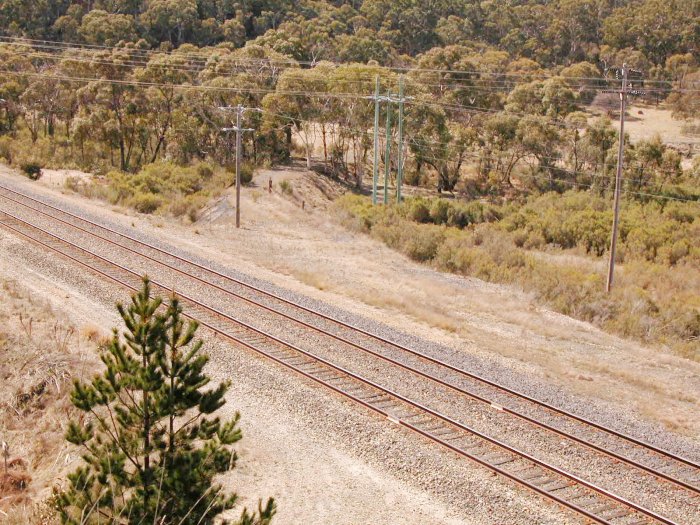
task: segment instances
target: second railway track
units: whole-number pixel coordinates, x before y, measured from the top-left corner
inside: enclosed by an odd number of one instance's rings
[[[670,484],[695,499],[700,492],[697,485],[700,469],[694,462],[502,386],[434,357],[396,343],[198,263],[5,187],[0,186],[0,194],[5,202],[9,202],[88,235],[166,268],[185,278],[192,279],[271,314],[317,332],[402,370],[437,384],[453,393],[490,406],[494,409],[538,427]],[[456,420],[320,357],[185,296],[198,313],[196,317],[205,325],[282,364],[385,416],[391,420],[439,443],[599,523],[630,523],[630,515],[649,519],[640,523],[675,523],[661,516],[552,465],[515,449]],[[548,414],[549,420],[535,418],[524,410],[509,407],[434,374],[437,368],[450,375],[482,383],[519,402],[529,403]],[[65,247],[72,243],[11,214],[4,214],[3,226],[59,253],[55,243]],[[137,273],[74,244],[71,249],[82,250],[80,257],[65,255],[79,263],[90,267],[82,258],[87,257],[131,275],[117,279],[123,286],[130,286]],[[596,433],[602,433],[607,440],[617,440],[617,450],[594,439]],[[642,454],[644,461],[619,452],[620,447],[634,448],[636,455]],[[216,327],[223,318],[225,323],[238,323],[237,328],[227,332]],[[95,271],[115,280],[109,272],[92,267]],[[551,422],[552,416],[562,418],[567,424]],[[372,348],[368,341],[373,341],[386,349]]]

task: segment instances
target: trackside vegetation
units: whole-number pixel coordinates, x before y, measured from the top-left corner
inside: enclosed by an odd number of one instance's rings
[[[446,271],[472,276],[492,282],[514,284],[533,294],[536,300],[562,313],[594,324],[608,331],[655,345],[664,345],[689,358],[699,359],[700,315],[700,249],[700,208],[694,203],[676,202],[644,203],[625,201],[623,207],[618,273],[612,294],[605,294],[606,259],[602,258],[608,250],[612,216],[609,199],[578,191],[548,193],[526,199],[523,203],[498,205],[477,201],[465,203],[439,198],[410,198],[399,205],[372,206],[370,198],[354,195],[345,196],[336,203],[336,209],[345,225],[368,234],[413,259]]]

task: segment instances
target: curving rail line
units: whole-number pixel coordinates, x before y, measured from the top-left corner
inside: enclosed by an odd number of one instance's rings
[[[521,484],[598,523],[612,523],[608,520],[629,516],[631,513],[648,518],[657,523],[673,524],[670,520],[606,490],[514,448],[433,410],[294,345],[275,337],[187,296],[181,296],[199,315],[192,316],[214,331],[299,373],[386,417],[395,423],[410,429]],[[129,289],[136,289],[138,274],[116,263],[38,227],[10,213],[4,212],[6,219],[1,222],[4,227],[68,258]],[[485,403],[491,402],[423,372],[371,351],[335,334],[325,334]],[[249,302],[253,301],[110,240],[100,237],[89,231],[33,208],[40,213],[140,255]],[[234,279],[76,216],[71,218],[80,220],[230,280]],[[642,464],[642,469],[697,493],[698,487],[675,479]],[[509,413],[562,435],[562,431],[547,426],[527,416],[508,409]],[[322,330],[269,307],[257,305],[316,330]],[[70,214],[36,200],[34,201],[66,215]],[[167,290],[167,286],[154,282],[155,287]],[[600,446],[583,443],[595,450]],[[682,460],[689,466],[696,465],[688,460]],[[29,206],[14,199],[9,199],[23,206]],[[662,451],[666,457],[674,457],[670,453]],[[497,409],[506,411],[504,407],[494,405]],[[579,438],[566,436],[580,443]],[[634,461],[623,458],[635,467]],[[18,192],[23,198],[34,200]],[[299,304],[302,309],[313,312]]]
[[[677,470],[687,466],[685,478],[700,478],[700,464],[693,461],[561,409],[496,383],[488,379],[382,337],[272,293],[263,289],[227,275],[130,236],[38,200],[27,195],[0,185],[0,196],[12,202],[115,246],[222,292],[348,345],[368,354],[425,378],[456,392],[565,438],[690,491],[700,496],[700,479],[688,480],[661,470]],[[568,419],[622,440],[626,445],[639,447],[669,461],[661,466],[650,466],[594,443],[590,440],[568,432],[483,396],[470,391],[402,362],[367,348],[348,338],[328,331],[294,316],[206,280],[126,245],[103,237],[88,229],[42,211],[40,207],[49,209],[73,220],[127,240],[137,246],[151,250],[171,258],[181,263],[272,299],[302,312],[333,323],[343,328],[379,342],[457,374],[497,389],[502,393],[515,397]],[[7,192],[33,203],[28,204],[2,193]]]

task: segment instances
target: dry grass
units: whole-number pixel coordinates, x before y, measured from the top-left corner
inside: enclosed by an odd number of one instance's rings
[[[384,293],[379,295],[367,291],[359,290],[348,290],[346,295],[352,295],[366,304],[374,306],[382,309],[388,309],[397,311],[407,315],[417,321],[446,331],[452,333],[458,333],[465,336],[468,332],[466,324],[459,321],[451,312],[446,309],[431,305],[427,307],[410,300],[405,295]]]
[[[66,422],[74,415],[69,396],[71,377],[95,366],[95,359],[85,359],[86,351],[101,335],[99,328],[90,325],[79,331],[66,319],[53,310],[49,304],[38,299],[14,281],[2,280],[3,300],[0,304],[0,348],[3,358],[0,364],[0,440],[9,443],[10,467],[6,476],[0,467],[0,523],[48,523],[46,513],[38,506],[48,495],[58,476],[63,474],[71,457],[63,438]]]
[[[319,290],[328,290],[330,286],[327,280],[317,272],[305,271],[297,271],[293,273],[295,277],[305,284]]]

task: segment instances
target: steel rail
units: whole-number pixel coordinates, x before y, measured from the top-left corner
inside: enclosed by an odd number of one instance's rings
[[[15,194],[72,218],[128,240],[189,265],[303,311],[339,325],[344,328],[388,345],[486,385],[555,413],[631,443],[672,460],[700,470],[700,464],[682,456],[675,454],[637,438],[604,426],[593,421],[517,391],[496,382],[390,340],[382,337],[326,314],[319,312],[256,286],[224,274],[211,268],[184,258],[173,253],[57,207],[0,184],[0,189]],[[287,315],[183,271],[173,267],[117,242],[97,236],[104,241],[110,242],[207,284],[218,288],[265,309],[292,318]],[[668,481],[697,492],[699,488],[657,471],[650,471],[647,467],[617,454],[616,458]],[[478,399],[494,405],[519,418],[519,413],[486,399]],[[358,345],[334,334],[324,331],[328,335],[362,350],[367,350]],[[94,236],[94,233],[49,214],[44,214]],[[548,430],[559,433],[559,429],[540,423]],[[303,321],[293,318],[297,322],[318,330],[318,327],[314,327]],[[16,200],[1,194],[5,198],[21,205],[28,206]],[[464,390],[464,395],[471,395]],[[571,437],[567,433],[564,437]]]
[[[323,358],[267,333],[184,294],[176,294],[180,298],[225,320],[266,338],[309,358],[382,393],[482,440],[492,444],[561,477],[565,478],[629,509],[665,525],[681,525],[669,519],[579,477],[465,425],[451,418],[328,361]],[[211,323],[188,314],[187,316],[213,331],[241,345],[281,364],[384,416],[391,421],[436,442],[461,455],[556,502],[561,505],[601,524],[612,525],[609,521],[530,482],[452,444],[406,420],[394,417],[391,413],[304,371],[262,349],[234,336]],[[1,211],[4,215],[65,245],[78,250],[93,258],[130,275],[137,279],[142,278],[139,274],[122,265],[118,264],[72,242],[32,224],[6,211]],[[133,291],[138,288],[47,243],[20,230],[4,221],[0,221],[2,226],[97,273]],[[169,287],[155,281],[150,281],[156,286],[167,292]]]
[[[101,241],[121,248],[148,260],[219,291],[237,298],[310,329],[348,345],[391,364],[427,379],[481,403],[485,404],[496,410],[520,419],[606,456],[627,464],[657,478],[667,481],[696,494],[700,494],[700,488],[666,473],[598,445],[580,437],[559,429],[539,420],[510,408],[497,403],[495,401],[469,391],[433,375],[369,349],[336,334],[331,333],[283,312],[255,301],[197,276],[193,275],[134,249],[112,240],[101,236],[91,231],[27,205],[19,201],[0,194],[4,198],[29,209],[87,234]]]

